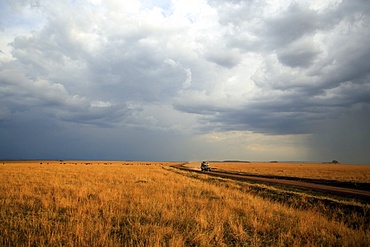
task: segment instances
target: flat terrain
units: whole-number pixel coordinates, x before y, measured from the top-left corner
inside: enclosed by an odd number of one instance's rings
[[[172,168],[176,163],[159,162],[91,161],[37,161],[32,162],[0,162],[0,246],[370,246],[369,206],[354,202],[341,202],[292,193],[263,186],[209,176],[203,173],[195,173]]]
[[[257,166],[262,166],[262,171],[265,171],[266,165],[265,163],[249,164],[250,163],[240,164],[221,165],[217,164],[212,164],[212,171],[206,173],[207,175],[244,181],[254,182],[267,184],[293,187],[325,193],[326,196],[331,195],[356,199],[370,204],[370,192],[366,189],[370,187],[370,183],[358,182],[359,178],[363,179],[367,167],[357,167],[357,171],[352,171],[350,166],[345,166],[341,165],[341,170],[336,169],[334,170],[337,174],[334,174],[337,179],[341,179],[337,173],[342,173],[346,175],[350,174],[352,181],[347,181],[346,179],[338,180],[329,180],[330,176],[325,176],[325,179],[317,177],[313,179],[309,178],[305,173],[304,168],[301,164],[298,170],[302,174],[297,173],[298,177],[288,176],[281,176],[279,172],[275,173],[273,169],[267,173],[251,173],[251,171],[256,171],[259,167]],[[178,166],[180,169],[200,172],[200,169],[196,167],[200,163],[191,163]],[[309,167],[316,167],[315,173],[320,173],[320,169],[327,171],[333,167],[330,167],[310,164]],[[278,171],[283,167],[287,169],[291,168],[284,164],[277,165],[273,164],[269,165]],[[288,164],[292,167],[297,167],[297,164]],[[232,167],[234,169],[228,169],[228,166]],[[290,175],[295,175],[291,171]],[[255,167],[252,170],[251,167]],[[244,171],[250,171],[248,173]],[[222,169],[217,169],[221,167]]]
[[[357,199],[370,204],[370,191],[366,190],[370,187],[370,183],[364,182],[367,181],[370,174],[370,166],[348,165],[337,165],[307,164],[307,170],[306,165],[287,163],[280,164],[272,163],[224,163],[220,165],[219,163],[211,163],[212,171],[207,173],[207,175],[220,177],[238,180],[276,185],[280,185],[316,191],[332,195]],[[184,170],[195,171],[199,172],[199,162],[180,165],[178,167]],[[287,170],[287,174],[281,176],[281,169]]]
[[[267,176],[282,177],[307,178],[311,179],[332,180],[345,182],[364,183],[370,183],[370,165],[342,164],[330,164],[308,163],[282,163],[260,162],[252,162],[248,163],[238,162],[210,162],[211,167],[218,170],[226,171],[241,172],[246,174]],[[190,162],[187,166],[196,168],[200,168],[200,162]]]

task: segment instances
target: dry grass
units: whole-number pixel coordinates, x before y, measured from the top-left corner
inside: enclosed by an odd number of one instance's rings
[[[0,246],[7,246],[370,246],[370,231],[364,224],[353,230],[337,219],[329,219],[313,209],[299,210],[265,200],[237,189],[232,181],[219,184],[207,180],[207,175],[190,175],[185,172],[174,172],[165,164],[143,162],[139,163],[130,162],[94,163],[86,165],[87,162],[67,162],[63,164],[43,161],[43,164],[35,163],[0,164]]]
[[[333,164],[302,163],[259,163],[255,162],[251,163],[225,163],[221,162],[219,163],[210,163],[211,167],[223,170],[239,172],[243,172],[251,174],[260,175],[281,176],[305,178],[316,179],[334,180],[348,182],[353,182],[370,183],[370,166],[368,165]],[[199,167],[199,162],[192,164]]]

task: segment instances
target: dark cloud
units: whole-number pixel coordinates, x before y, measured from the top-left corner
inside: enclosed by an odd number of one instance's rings
[[[311,140],[311,147],[312,151],[315,155],[316,160],[330,161],[334,159],[346,163],[356,162],[358,163],[369,164],[370,153],[367,151],[370,146],[369,135],[370,137],[370,130],[368,127],[370,122],[369,111],[370,113],[369,105],[361,104],[357,104],[341,111],[341,115],[335,118],[329,118],[324,121],[321,121],[319,125],[314,125],[313,137]]]
[[[258,1],[198,1],[190,6],[186,2],[142,1],[140,5],[130,5],[114,0],[102,4],[97,1],[69,1],[50,3],[46,1],[22,1],[1,1],[0,8],[0,108],[0,136],[3,141],[0,157],[36,158],[41,157],[89,158],[168,159],[195,157],[190,152],[210,155],[216,148],[219,157],[246,152],[241,147],[260,147],[259,152],[272,148],[251,135],[261,135],[272,140],[278,136],[290,136],[298,143],[301,135],[311,136],[312,140],[304,144],[310,159],[331,159],[367,161],[366,152],[370,110],[370,46],[369,1],[345,1],[339,2],[301,1],[268,2]],[[289,142],[291,146],[280,155],[288,160],[295,147],[294,142]],[[229,148],[233,140],[225,140],[226,133],[235,133],[233,149]],[[243,140],[241,133],[247,133],[254,143]],[[181,145],[186,146],[188,150],[182,150]],[[197,145],[190,144],[196,139]]]
[[[208,60],[219,65],[227,68],[231,68],[239,64],[240,60],[240,55],[235,52],[229,51],[220,52],[220,51],[215,49],[215,50],[208,53],[206,57]]]
[[[7,124],[2,123],[2,127],[0,133],[2,140],[0,144],[1,154],[1,159],[73,159],[110,160],[150,160],[154,161],[171,160],[177,161],[187,159],[188,150],[185,145],[186,141],[182,139],[180,144],[178,140],[183,137],[145,129],[132,127],[122,127],[101,128],[95,125],[82,125],[74,123],[65,123],[49,119],[39,114],[35,115],[37,111],[32,114],[21,114],[17,116],[13,116],[12,121]]]
[[[286,48],[277,50],[277,56],[279,60],[283,65],[295,68],[296,67],[308,68],[309,67],[315,62],[320,52],[319,48],[315,46],[316,45],[312,42],[302,41],[297,41],[296,43],[288,46]]]
[[[295,134],[301,134],[310,132],[309,126],[316,123],[320,119],[325,118],[325,113],[313,104],[309,105],[304,98],[294,95],[285,94],[284,96],[276,97],[259,97],[243,105],[236,108],[220,108],[204,105],[201,107],[193,107],[189,108],[184,106],[179,106],[180,109],[188,112],[199,114],[204,116],[203,120],[214,124],[207,127],[216,129],[219,131],[242,130],[248,130],[261,133],[265,133],[274,135]]]
[[[297,3],[292,3],[286,10],[279,13],[279,15],[271,17],[266,19],[260,31],[260,35],[265,38],[266,44],[272,47],[279,47],[284,46],[292,42],[301,38],[305,35],[308,35],[316,31],[319,25],[319,18],[318,13],[303,6]]]

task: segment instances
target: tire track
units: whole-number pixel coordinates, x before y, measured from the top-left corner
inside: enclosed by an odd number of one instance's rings
[[[299,181],[270,178],[237,174],[232,174],[224,172],[216,171],[203,172],[198,169],[194,168],[186,167],[186,163],[172,167],[182,170],[188,171],[205,174],[212,176],[231,179],[242,181],[251,181],[259,183],[281,185],[311,190],[320,192],[332,195],[335,195],[350,198],[354,198],[365,202],[370,204],[370,191],[360,190],[350,188],[346,188],[327,185]]]

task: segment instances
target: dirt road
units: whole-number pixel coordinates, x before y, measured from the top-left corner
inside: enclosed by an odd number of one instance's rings
[[[234,174],[225,172],[217,171],[203,172],[198,168],[185,166],[187,165],[185,164],[174,166],[179,169],[194,172],[201,173],[213,176],[231,179],[243,181],[251,181],[259,183],[270,184],[276,184],[293,187],[322,192],[327,194],[358,199],[365,202],[370,203],[370,191],[360,190],[348,188],[338,187],[320,184],[304,182],[300,181],[279,179],[274,178],[270,178],[255,176],[251,176],[239,174]]]

